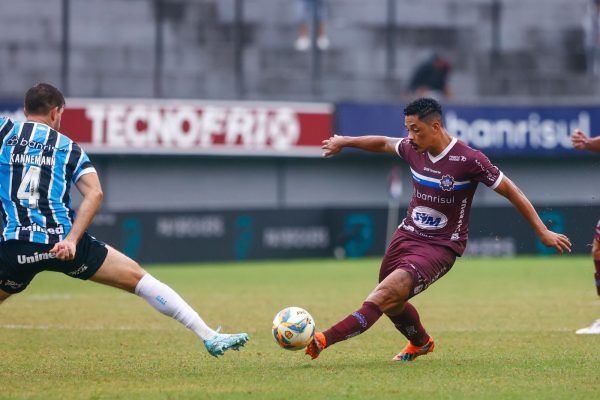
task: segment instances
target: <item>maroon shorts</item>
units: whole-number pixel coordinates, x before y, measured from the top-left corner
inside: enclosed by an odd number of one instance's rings
[[[383,258],[380,270],[379,279],[379,283],[395,270],[400,269],[407,271],[412,275],[413,283],[409,298],[423,291],[450,270],[456,259],[456,253],[448,247],[430,243],[414,238],[400,229],[395,232]]]
[[[595,241],[599,242],[600,244],[600,220],[599,220],[596,227],[595,237]]]

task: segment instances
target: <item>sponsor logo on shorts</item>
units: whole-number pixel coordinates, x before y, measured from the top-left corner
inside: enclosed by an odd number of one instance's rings
[[[438,211],[428,207],[418,206],[413,209],[412,214],[412,219],[414,224],[418,227],[425,230],[435,230],[440,229],[446,226],[448,222],[448,218],[442,213]]]
[[[68,275],[73,276],[77,276],[81,274],[88,269],[88,266],[86,264],[82,264],[79,268],[69,273],[68,274]]]
[[[8,287],[14,289],[19,289],[24,286],[24,283],[20,283],[10,280],[6,279],[8,280],[0,280],[0,286]]]
[[[54,254],[49,252],[43,253],[38,253],[36,252],[32,255],[19,255],[17,256],[17,260],[19,264],[30,264],[38,262],[43,260],[47,260],[56,258],[56,254]]]

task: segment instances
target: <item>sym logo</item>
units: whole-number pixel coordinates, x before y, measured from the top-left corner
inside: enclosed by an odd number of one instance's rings
[[[426,230],[435,230],[443,228],[447,225],[448,219],[444,214],[438,211],[428,207],[418,206],[413,209],[412,214],[412,219],[415,225],[420,228]]]

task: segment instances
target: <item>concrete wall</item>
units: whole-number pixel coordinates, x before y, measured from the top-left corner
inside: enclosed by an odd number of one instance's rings
[[[500,34],[501,52],[495,62],[496,68],[492,75],[490,68],[491,31],[490,24],[490,0],[444,0],[398,1],[395,68],[391,80],[385,79],[386,48],[385,44],[386,0],[329,0],[328,32],[333,46],[322,57],[323,72],[320,93],[313,94],[310,83],[311,55],[293,50],[297,24],[295,0],[245,0],[246,25],[244,29],[246,86],[248,99],[396,99],[405,87],[412,70],[434,50],[446,54],[455,65],[451,81],[458,100],[484,96],[513,95],[537,97],[551,95],[593,95],[599,92],[597,82],[585,75],[581,26],[587,0],[503,0],[502,23]],[[150,97],[154,95],[154,2],[150,0],[71,0],[71,49],[69,85],[71,97]],[[233,0],[165,0],[165,44],[163,82],[163,96],[181,98],[235,98],[233,39]],[[0,0],[3,24],[0,40],[0,98],[20,98],[23,91],[37,81],[49,81],[60,85],[61,15],[60,0]]]
[[[303,208],[344,207],[381,207],[387,205],[387,175],[395,162],[403,168],[404,193],[401,203],[408,204],[412,190],[409,170],[403,162],[384,156],[360,157],[343,157],[328,159],[269,159],[182,157],[177,158],[111,157],[92,157],[98,168],[105,192],[104,210],[108,211],[127,210],[174,210]],[[553,205],[563,204],[588,206],[600,204],[600,193],[595,183],[600,172],[600,162],[592,159],[552,160],[506,160],[493,160],[513,181],[517,183],[534,204]],[[475,206],[511,206],[505,199],[481,185],[476,196]]]

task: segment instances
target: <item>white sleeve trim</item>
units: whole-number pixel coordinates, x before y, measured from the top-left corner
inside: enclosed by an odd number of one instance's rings
[[[400,138],[397,143],[395,147],[395,148],[397,155],[401,157],[402,158],[403,158],[401,154],[400,153],[400,144],[401,144],[403,140],[404,139]]]
[[[97,173],[97,172],[94,167],[89,167],[84,169],[75,177],[74,182],[76,182],[84,175],[91,173]]]
[[[503,172],[500,171],[500,175],[499,176],[495,182],[492,186],[489,187],[493,190],[494,190],[499,186],[504,176]]]

